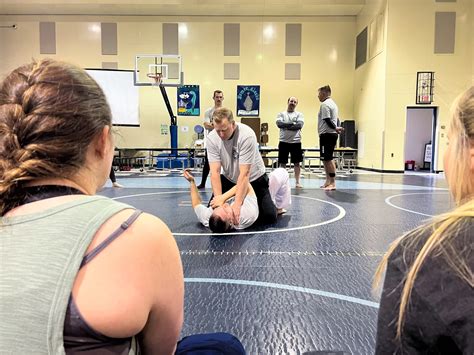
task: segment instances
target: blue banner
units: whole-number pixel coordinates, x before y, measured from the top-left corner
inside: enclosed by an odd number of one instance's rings
[[[177,101],[178,111],[177,109],[178,116],[200,116],[200,106],[199,85],[185,85],[177,87]]]
[[[259,116],[260,96],[260,86],[237,86],[237,116]]]

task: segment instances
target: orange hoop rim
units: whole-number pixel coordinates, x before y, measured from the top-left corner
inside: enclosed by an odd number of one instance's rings
[[[162,81],[162,74],[158,73],[148,73],[147,76],[149,78],[153,78],[155,82],[154,83],[153,85],[160,85]]]

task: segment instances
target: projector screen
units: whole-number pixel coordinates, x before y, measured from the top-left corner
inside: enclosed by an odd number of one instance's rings
[[[111,109],[112,115],[112,121],[113,125],[130,126],[139,126],[139,93],[138,86],[134,86],[134,71],[122,70],[98,69],[86,69],[87,73],[93,77],[102,89],[104,92]]]

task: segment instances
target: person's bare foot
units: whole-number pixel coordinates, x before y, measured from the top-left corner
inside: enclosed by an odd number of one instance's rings
[[[295,188],[300,189],[304,188],[302,187],[304,186],[300,183],[296,183]]]
[[[322,189],[328,188],[327,187],[331,184],[329,182],[325,182],[324,184],[319,187]]]
[[[324,188],[325,191],[331,191],[336,190],[336,186],[332,184],[329,185]]]
[[[113,187],[118,188],[123,188],[124,186],[116,182],[113,182],[112,185]]]

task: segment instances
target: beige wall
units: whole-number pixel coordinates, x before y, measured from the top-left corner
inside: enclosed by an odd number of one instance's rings
[[[382,154],[385,125],[386,105],[386,67],[387,55],[386,46],[387,0],[368,0],[366,5],[361,13],[357,16],[357,30],[355,36],[359,33],[366,27],[375,26],[375,21],[379,20],[379,32],[380,50],[377,54],[369,55],[371,51],[369,47],[366,63],[358,67],[355,71],[354,94],[354,113],[356,121],[356,129],[358,132],[358,146],[359,150],[358,165],[362,167],[374,169],[382,169]]]
[[[403,0],[391,0],[389,6],[387,72],[387,105],[384,169],[395,170],[403,168],[404,146],[400,142],[404,140],[406,121],[406,107],[415,104],[416,86],[416,71],[435,71],[435,101],[432,105],[438,107],[438,122],[437,133],[438,143],[436,148],[437,160],[435,169],[442,170],[442,157],[447,143],[445,130],[440,128],[448,122],[451,105],[456,96],[472,84],[472,0],[458,0],[454,3],[436,3],[430,0],[409,1]],[[456,11],[456,25],[455,54],[434,54],[434,20],[436,11]]]
[[[298,96],[300,104],[297,108],[305,114],[305,126],[303,130],[303,146],[318,146],[316,119],[319,105],[316,95],[318,87],[330,84],[333,90],[333,97],[339,106],[341,119],[353,119],[354,47],[355,17],[271,18],[260,19],[253,17],[226,18],[206,17],[129,17],[51,16],[35,17],[23,16],[2,16],[0,23],[17,23],[18,30],[0,31],[0,50],[2,57],[0,72],[3,75],[13,68],[34,58],[41,58],[39,51],[39,21],[56,21],[57,54],[50,57],[73,62],[83,67],[100,67],[103,61],[118,61],[118,69],[133,69],[135,54],[162,53],[162,22],[176,22],[187,28],[187,34],[180,30],[179,47],[182,56],[186,84],[200,84],[202,112],[212,104],[212,91],[217,88],[223,90],[225,95],[224,105],[236,110],[236,85],[261,85],[261,121],[269,123],[269,145],[276,145],[278,141],[278,131],[274,122],[277,113],[285,109],[288,96]],[[140,128],[119,128],[120,135],[117,145],[121,147],[169,147],[169,136],[160,135],[160,124],[169,124],[169,117],[159,91],[153,87],[140,88]],[[118,56],[101,55],[100,22],[118,22]],[[223,23],[240,23],[240,57],[223,57]],[[302,55],[297,57],[285,57],[285,23],[302,23]],[[179,147],[190,146],[193,140],[193,126],[202,122],[202,118],[178,117],[178,124],[189,126],[189,133],[179,131]],[[223,80],[223,66],[225,62],[240,63],[240,80]],[[301,63],[301,80],[284,80],[285,63]],[[176,88],[167,88],[168,94],[176,115]],[[268,30],[271,26],[273,35],[264,37]]]
[[[387,170],[404,170],[404,148],[407,108],[416,104],[416,71],[435,71],[434,103],[430,106],[438,107],[437,142],[435,152],[437,159],[434,169],[442,170],[442,158],[447,143],[445,127],[448,121],[451,105],[457,95],[473,84],[473,41],[472,0],[458,0],[454,3],[438,3],[431,0],[389,0],[385,9],[386,27],[386,40],[384,52],[355,71],[354,108],[359,133],[363,132],[365,152],[359,158],[359,166]],[[434,20],[436,11],[456,11],[457,15],[456,25],[455,54],[434,54]],[[358,32],[371,22],[377,11],[383,11],[385,1],[381,0],[369,1],[363,12],[358,16],[357,25]]]
[[[278,131],[274,123],[275,114],[285,109],[288,96],[296,95],[300,102],[298,109],[305,114],[306,124],[303,130],[303,145],[309,147],[318,145],[316,117],[319,106],[316,96],[318,86],[329,84],[333,87],[333,97],[339,106],[341,119],[355,119],[359,137],[359,167],[387,170],[403,170],[406,108],[415,104],[416,71],[435,71],[435,102],[431,105],[439,108],[437,131],[438,145],[434,148],[437,159],[436,169],[442,170],[442,155],[446,146],[446,125],[452,100],[474,81],[474,31],[472,0],[458,0],[454,3],[441,3],[430,0],[367,0],[366,5],[357,17],[333,17],[329,16],[292,18],[220,17],[175,17],[13,16],[0,17],[0,24],[18,24],[18,30],[0,30],[0,74],[4,74],[18,65],[39,57],[39,21],[56,21],[57,54],[51,57],[71,61],[83,67],[100,67],[103,61],[117,61],[120,69],[133,69],[135,53],[162,53],[162,22],[175,22],[188,29],[180,32],[179,44],[187,84],[199,84],[201,88],[201,112],[212,104],[211,96],[214,89],[222,89],[225,94],[225,105],[235,110],[237,85],[261,85],[261,121],[269,123],[270,146],[278,143]],[[120,128],[119,147],[165,147],[169,145],[169,136],[160,135],[160,124],[169,124],[169,118],[160,94],[156,88],[140,88],[140,128]],[[455,54],[434,54],[434,19],[436,11],[457,11]],[[383,24],[378,50],[374,53],[370,41],[368,61],[355,71],[355,36],[367,25],[371,29],[378,17]],[[118,56],[101,55],[100,22],[118,22]],[[223,57],[223,23],[240,23],[240,57]],[[302,55],[298,57],[285,57],[285,27],[286,23],[302,23]],[[194,138],[193,126],[202,122],[202,118],[178,117],[178,125],[189,127],[189,133],[179,131],[179,147],[190,146]],[[223,80],[223,63],[240,63],[240,80]],[[301,63],[301,80],[284,80],[284,63]],[[176,112],[176,89],[168,88],[168,94]],[[272,36],[263,36],[271,31]]]

